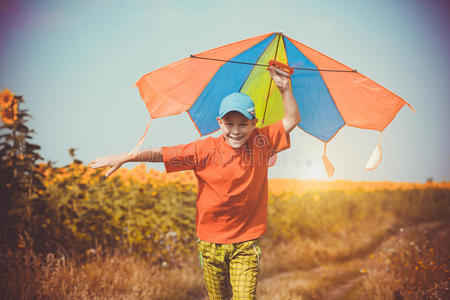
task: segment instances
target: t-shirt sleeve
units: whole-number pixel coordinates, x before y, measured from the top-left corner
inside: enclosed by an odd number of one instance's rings
[[[196,141],[191,143],[174,146],[168,147],[161,147],[162,156],[166,171],[169,173],[171,172],[187,170],[193,170],[197,165],[198,160],[197,145]]]
[[[269,141],[269,150],[277,153],[283,150],[290,148],[290,138],[289,133],[286,133],[284,127],[282,120],[280,120],[277,122],[262,128],[262,133],[268,137]]]

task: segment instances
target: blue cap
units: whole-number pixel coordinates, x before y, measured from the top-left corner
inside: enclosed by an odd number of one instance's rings
[[[241,113],[247,118],[251,120],[255,118],[255,109],[254,104],[252,100],[248,95],[236,92],[228,95],[229,96],[224,97],[221,103],[219,111],[219,118],[221,118],[229,112],[232,111],[236,111]]]

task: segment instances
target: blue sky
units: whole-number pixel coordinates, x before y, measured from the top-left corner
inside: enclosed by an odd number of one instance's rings
[[[317,1],[89,1],[17,1],[1,0],[0,8],[0,89],[7,88],[26,99],[26,105],[33,117],[29,124],[36,132],[33,141],[42,147],[41,156],[62,166],[70,162],[68,148],[78,148],[77,155],[86,165],[96,157],[130,151],[141,136],[149,119],[149,115],[133,84],[144,74],[190,55],[229,43],[269,32],[279,31],[351,67],[405,99],[417,110],[414,114],[406,105],[384,132],[381,142],[383,160],[375,171],[365,171],[365,165],[379,139],[379,132],[346,127],[327,145],[327,156],[337,169],[333,179],[412,181],[422,182],[432,176],[436,181],[450,180],[449,121],[450,104],[449,71],[450,36],[449,7],[445,1],[398,0],[394,1],[329,0]],[[323,143],[297,128],[291,135],[291,149],[279,154],[277,165],[269,170],[269,178],[327,179],[322,163]],[[186,114],[153,120],[142,149],[190,142],[199,135]],[[163,170],[163,164],[147,164],[152,168]]]

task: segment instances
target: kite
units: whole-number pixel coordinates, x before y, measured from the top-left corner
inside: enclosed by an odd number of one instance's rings
[[[152,119],[183,113],[187,112],[201,137],[220,129],[216,119],[221,101],[227,95],[234,92],[240,92],[248,95],[254,100],[258,128],[274,123],[283,118],[284,110],[280,92],[273,83],[267,68],[270,63],[290,74],[292,89],[299,108],[301,120],[297,126],[305,132],[315,137],[324,143],[323,162],[329,178],[334,174],[334,168],[326,156],[326,145],[345,125],[358,128],[380,131],[380,139],[383,131],[405,104],[415,111],[406,101],[363,75],[339,62],[279,32],[274,32],[229,44],[190,56],[144,75],[135,83]],[[366,166],[369,171],[375,169],[381,161],[381,147],[379,141]],[[130,154],[135,153],[143,141],[149,127],[150,121],[144,134]]]

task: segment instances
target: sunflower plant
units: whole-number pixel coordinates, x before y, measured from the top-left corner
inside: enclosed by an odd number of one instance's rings
[[[41,198],[44,188],[41,180],[43,175],[38,172],[37,161],[43,159],[38,152],[41,146],[31,143],[32,135],[35,132],[26,125],[30,116],[25,109],[19,108],[24,102],[23,97],[15,95],[7,89],[0,91],[0,187],[1,202],[0,209],[0,223],[1,235],[5,234],[6,239],[14,246],[16,238],[20,232],[27,231],[36,231],[33,227],[36,223],[34,211],[42,209],[43,200]]]

